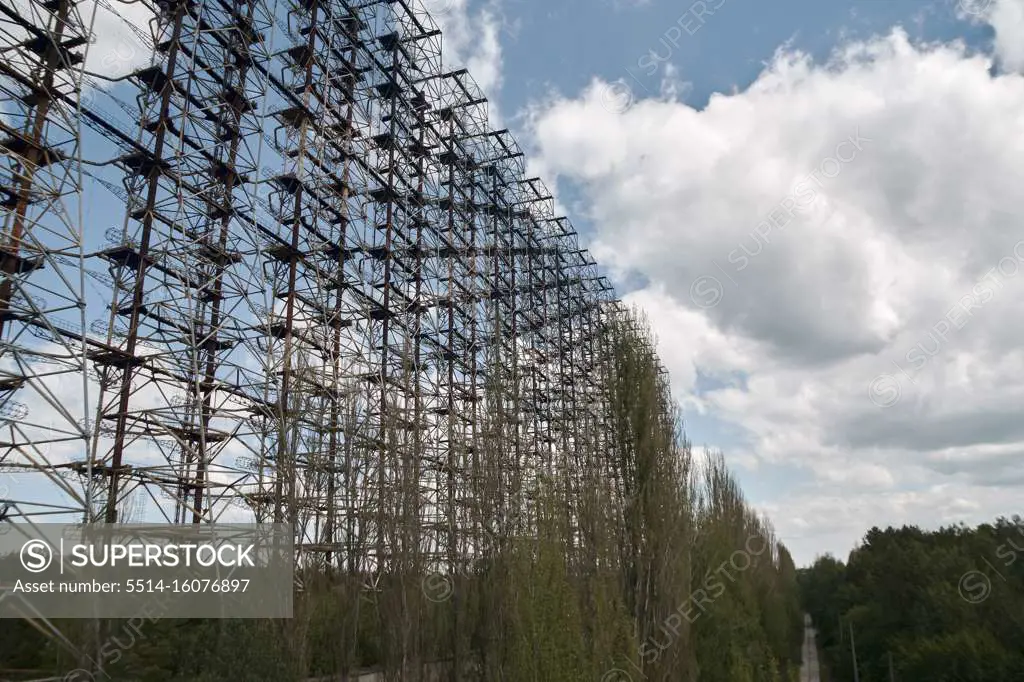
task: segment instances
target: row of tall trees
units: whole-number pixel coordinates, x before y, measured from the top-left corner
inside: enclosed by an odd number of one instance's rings
[[[645,320],[630,312],[609,318],[593,367],[604,391],[599,434],[578,430],[574,439],[556,444],[550,462],[508,474],[509,416],[500,408],[503,386],[491,386],[471,477],[456,483],[471,492],[472,517],[451,531],[473,536],[460,557],[445,557],[440,569],[423,548],[418,489],[394,486],[368,500],[388,513],[391,553],[383,571],[354,570],[343,560],[338,570],[305,570],[303,590],[296,595],[295,617],[287,621],[148,621],[130,631],[123,622],[58,622],[62,637],[103,659],[103,680],[300,680],[327,676],[343,680],[363,669],[379,669],[388,680],[617,681],[788,682],[797,680],[803,622],[794,563],[767,520],[752,511],[720,453],[695,457],[682,431],[681,417],[653,350],[655,344]],[[43,671],[59,676],[85,664],[55,637],[45,637],[26,623],[0,622],[0,667],[10,679],[29,679]]]
[[[930,532],[914,527],[872,529],[844,563],[829,555],[818,558],[812,567],[801,571],[799,578],[804,606],[813,618],[833,682],[929,681],[934,682],[1016,682],[1024,678],[1024,520],[1017,516],[972,528],[960,525]]]

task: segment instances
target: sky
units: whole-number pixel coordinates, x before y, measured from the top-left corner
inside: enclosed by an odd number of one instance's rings
[[[767,516],[800,565],[827,551],[843,558],[872,525],[977,523],[1022,511],[1024,437],[1024,352],[1014,340],[1024,332],[1024,207],[1018,199],[1024,166],[1024,0],[702,0],[422,0],[444,31],[444,59],[453,67],[466,66],[491,101],[491,123],[511,129],[528,155],[530,171],[544,179],[625,301],[642,309],[654,330],[694,447],[722,450],[752,504]],[[149,49],[123,21],[99,11],[87,68],[115,79],[148,62]],[[123,213],[114,197],[91,196],[84,208],[86,223],[118,225]],[[147,14],[138,4],[121,7],[127,19],[144,26]],[[102,157],[101,139],[86,140],[86,157]],[[129,119],[129,114],[105,104],[109,118]],[[90,17],[93,0],[80,5]]]
[[[1024,208],[1019,200],[1024,164],[1024,0],[861,0],[853,2],[727,0],[429,0],[446,33],[445,58],[466,64],[495,105],[494,122],[511,128],[625,301],[643,310],[654,329],[695,449],[721,449],[753,506],[765,513],[800,565],[827,551],[844,559],[871,526],[973,524],[1020,512],[1024,480],[1024,353],[1017,341],[1024,330]]]

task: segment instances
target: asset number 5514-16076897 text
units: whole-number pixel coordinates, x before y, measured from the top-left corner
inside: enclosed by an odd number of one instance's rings
[[[186,593],[199,592],[222,593],[244,593],[247,589],[250,579],[177,579],[169,580],[133,579],[126,582],[125,593],[144,592],[148,593],[157,592]]]

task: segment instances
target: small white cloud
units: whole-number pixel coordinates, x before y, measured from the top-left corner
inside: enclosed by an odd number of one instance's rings
[[[995,0],[991,9],[989,21],[995,32],[995,47],[997,56],[1005,69],[1015,71],[1024,71],[1024,0]]]
[[[995,33],[994,52],[999,63],[1005,70],[1019,72],[1024,70],[1024,0],[957,0],[957,13],[959,18],[977,24],[989,24]]]

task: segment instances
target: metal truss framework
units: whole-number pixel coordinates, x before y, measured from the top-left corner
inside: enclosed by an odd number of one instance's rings
[[[0,416],[0,475],[12,479],[0,519],[123,522],[131,505],[143,504],[174,524],[246,519],[293,522],[304,559],[359,572],[392,567],[392,555],[409,543],[441,567],[465,560],[492,517],[512,518],[529,533],[523,498],[541,472],[579,470],[579,451],[606,449],[612,438],[601,379],[609,373],[601,331],[622,307],[539,178],[526,177],[523,154],[507,130],[490,129],[486,100],[465,70],[446,70],[441,61],[441,33],[425,13],[405,0],[158,0],[145,36],[153,61],[107,92],[85,77],[86,25],[75,0],[30,0],[0,9],[0,217]],[[115,219],[85,210],[100,196],[124,209]],[[104,159],[82,161],[84,139],[103,140]],[[485,468],[503,482],[497,491],[481,489],[480,472]],[[114,104],[133,118],[131,128],[108,108]]]

